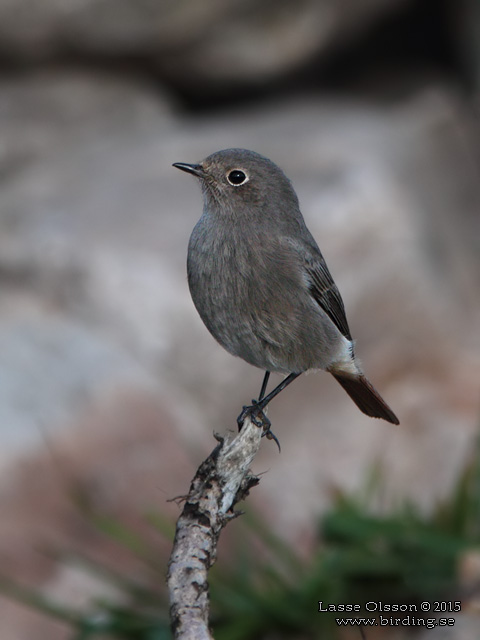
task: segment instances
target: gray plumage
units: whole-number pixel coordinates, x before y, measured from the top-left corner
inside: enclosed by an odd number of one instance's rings
[[[174,163],[176,167],[196,175],[201,183],[204,200],[203,214],[194,229],[189,242],[187,268],[189,286],[193,301],[205,325],[216,340],[229,352],[264,370],[285,373],[300,373],[310,369],[325,369],[335,376],[363,412],[398,424],[398,420],[365,377],[355,360],[353,345],[342,299],[319,249],[305,224],[294,189],[284,173],[270,160],[254,152],[240,149],[228,149],[212,154],[199,164]]]

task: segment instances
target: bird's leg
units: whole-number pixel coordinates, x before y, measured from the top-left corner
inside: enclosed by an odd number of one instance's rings
[[[267,371],[264,378],[260,395],[260,399],[249,406],[244,406],[242,411],[236,420],[240,431],[242,427],[245,419],[248,415],[257,427],[264,429],[264,434],[270,439],[274,439],[280,449],[279,443],[277,439],[271,431],[271,422],[264,413],[264,410],[271,400],[276,396],[300,375],[300,373],[291,373],[265,397],[264,395],[269,376],[269,372]]]
[[[270,375],[270,371],[266,371],[265,374],[262,385],[258,401],[260,401],[264,398],[266,390]]]
[[[280,444],[275,434],[271,430],[271,424],[266,416],[262,410],[263,421],[266,427],[264,425],[264,431],[261,437],[266,436],[270,440],[274,440],[277,445],[280,453],[281,449]],[[253,400],[252,404],[259,402],[264,398],[270,375],[270,371],[266,370],[261,389],[258,400]]]
[[[283,390],[301,374],[301,372],[297,373],[291,373],[283,380],[266,396],[260,400],[256,403],[256,407],[262,410],[269,404],[271,400],[275,397]]]

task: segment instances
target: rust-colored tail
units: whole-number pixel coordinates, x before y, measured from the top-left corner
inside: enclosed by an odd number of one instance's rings
[[[381,418],[393,424],[399,424],[399,420],[366,377],[362,374],[352,375],[335,372],[331,371],[332,374],[349,395],[361,411],[370,417]]]

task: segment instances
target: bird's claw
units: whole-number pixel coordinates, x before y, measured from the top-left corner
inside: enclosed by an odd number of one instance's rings
[[[280,453],[281,451],[281,447],[278,439],[275,435],[271,430],[269,427],[268,429],[264,430],[264,431],[261,437],[266,436],[268,440],[273,440],[276,444]]]

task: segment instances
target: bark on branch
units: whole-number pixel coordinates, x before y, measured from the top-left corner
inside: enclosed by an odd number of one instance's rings
[[[177,522],[174,544],[170,559],[167,580],[170,599],[170,615],[175,638],[183,640],[213,640],[208,627],[209,611],[208,571],[215,561],[218,540],[223,527],[239,514],[233,511],[234,505],[248,495],[249,489],[258,484],[259,479],[249,473],[249,467],[260,446],[262,431],[247,418],[241,431],[233,438],[218,438],[219,444],[198,469],[193,480],[181,514]]]

